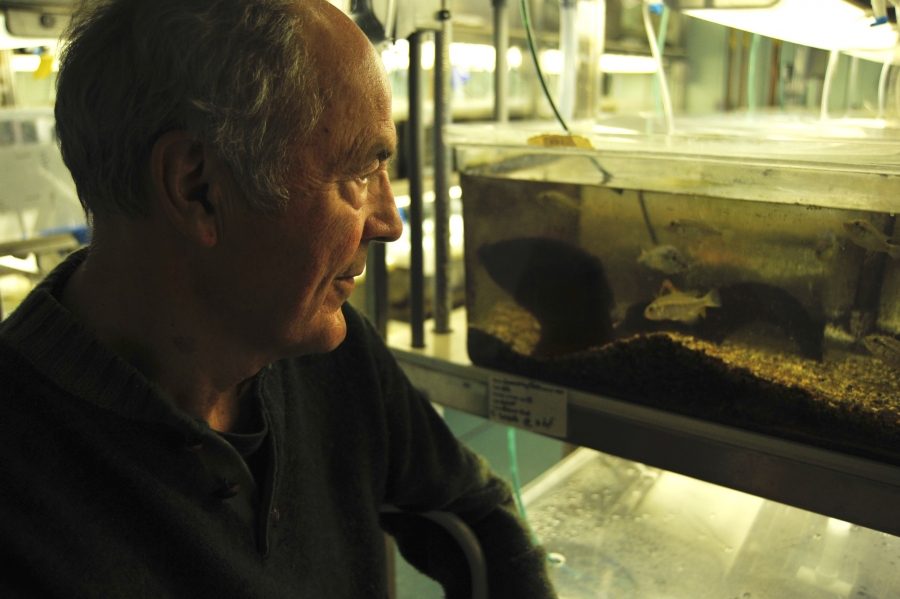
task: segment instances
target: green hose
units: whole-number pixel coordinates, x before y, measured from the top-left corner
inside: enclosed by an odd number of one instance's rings
[[[520,0],[520,7],[522,20],[526,35],[528,45],[540,84],[557,120],[566,133],[570,133],[569,128],[558,110],[556,105],[549,91],[540,65],[536,50],[536,46],[534,42],[527,0]]]

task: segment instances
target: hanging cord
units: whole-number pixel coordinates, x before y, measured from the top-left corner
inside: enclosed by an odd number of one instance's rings
[[[540,83],[545,96],[549,103],[558,122],[566,133],[570,133],[569,128],[559,111],[548,89],[539,61],[536,49],[536,45],[533,38],[533,34],[528,6],[528,0],[520,0],[520,7],[522,19],[525,30],[528,45],[536,71]]]
[[[650,7],[645,2],[642,6],[643,19],[652,55],[657,64],[657,78],[659,82],[662,99],[667,131],[670,135],[674,130],[673,113],[671,100],[656,36],[650,17]]]
[[[542,90],[552,109],[557,120],[563,129],[567,134],[571,135],[570,129],[561,115],[551,95],[546,83],[537,55],[536,45],[534,41],[527,0],[520,0],[520,8],[528,46]],[[602,177],[599,185],[605,185],[613,178],[612,174],[602,167],[592,155],[588,157],[594,167],[601,173]]]

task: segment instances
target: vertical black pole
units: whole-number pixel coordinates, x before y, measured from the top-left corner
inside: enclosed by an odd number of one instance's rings
[[[367,257],[365,298],[366,302],[366,311],[382,338],[387,338],[387,323],[389,315],[388,296],[388,276],[386,264],[386,245],[380,242],[370,243]]]
[[[424,141],[423,104],[422,89],[423,69],[421,64],[423,39],[426,32],[418,31],[409,36],[409,76],[408,83],[409,111],[408,120],[410,159],[409,179],[410,197],[409,216],[410,238],[410,320],[412,336],[412,347],[421,348],[425,346],[424,339],[424,266],[422,222],[423,218],[423,192],[424,166],[423,159]]]
[[[509,46],[509,27],[506,0],[492,0],[494,25],[493,38],[495,50],[494,93],[494,121],[507,123],[509,114],[508,107],[508,74],[507,53]]]
[[[449,224],[450,216],[450,199],[449,195],[451,166],[450,150],[444,141],[444,126],[451,122],[450,96],[450,46],[452,39],[450,11],[445,9],[437,15],[442,25],[435,35],[434,122],[433,126],[434,142],[434,246],[435,250],[434,311],[435,333],[450,333],[450,315],[452,308],[452,297],[449,278],[451,257]]]

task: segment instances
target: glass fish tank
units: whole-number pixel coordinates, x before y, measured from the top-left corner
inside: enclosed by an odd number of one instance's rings
[[[900,466],[900,227],[895,227],[900,205],[900,144],[890,129],[856,121],[823,123],[770,119],[753,127],[745,121],[684,121],[673,134],[655,131],[652,121],[633,120],[594,125],[577,135],[547,133],[548,124],[508,126],[454,126],[448,131],[457,151],[464,210],[469,357],[477,365]]]
[[[856,525],[594,451],[581,448],[528,487],[523,494],[530,526],[548,552],[549,574],[560,599],[661,599],[688,597],[694,599],[800,599],[897,598],[899,585],[900,538]]]

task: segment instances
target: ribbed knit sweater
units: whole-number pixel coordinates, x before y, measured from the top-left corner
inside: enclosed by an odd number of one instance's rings
[[[163,392],[103,343],[56,301],[66,281],[87,255],[79,251],[54,271],[0,327],[0,597],[251,598],[381,599],[387,596],[383,527],[395,535],[408,560],[444,585],[449,599],[466,598],[470,588],[466,562],[449,537],[416,517],[380,517],[379,507],[388,503],[408,511],[446,510],[457,514],[474,529],[487,558],[491,598],[553,598],[540,548],[534,547],[516,515],[508,486],[489,471],[484,461],[458,443],[426,400],[412,387],[372,328],[349,306],[344,307],[348,337],[334,352],[279,361],[260,371],[253,384],[269,428],[260,479],[254,479],[238,452],[204,423],[179,411]]]

